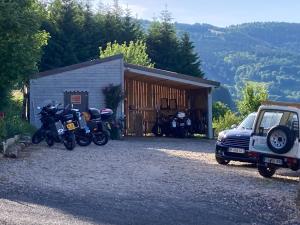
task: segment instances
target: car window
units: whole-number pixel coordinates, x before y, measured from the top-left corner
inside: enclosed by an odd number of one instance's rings
[[[252,130],[255,118],[256,118],[256,114],[251,114],[247,116],[241,123],[237,128],[237,129],[241,129],[241,130],[243,129]]]
[[[275,112],[265,112],[262,119],[259,127],[264,129],[264,134],[266,134],[268,130],[274,126],[279,125],[282,117],[283,116],[283,112],[279,112],[273,111]]]

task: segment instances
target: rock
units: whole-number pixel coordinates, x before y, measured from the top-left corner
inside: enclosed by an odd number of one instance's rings
[[[17,144],[14,145],[8,148],[5,154],[4,153],[5,157],[13,158],[17,158],[19,155],[19,153],[22,149],[21,145]]]

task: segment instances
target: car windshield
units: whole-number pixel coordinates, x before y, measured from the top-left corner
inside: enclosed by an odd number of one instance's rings
[[[252,130],[255,118],[256,118],[256,113],[255,113],[248,115],[241,123],[237,128],[238,129],[243,129]]]

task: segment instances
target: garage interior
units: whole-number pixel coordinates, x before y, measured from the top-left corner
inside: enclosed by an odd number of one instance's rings
[[[206,85],[197,80],[202,78],[193,79],[191,83],[189,79],[184,80],[188,76],[160,70],[147,68],[133,65],[126,65],[124,73],[124,90],[125,94],[124,105],[124,110],[126,117],[126,135],[142,136],[150,134],[159,113],[166,115],[174,115],[177,111],[187,112],[190,117],[197,127],[197,133],[202,135],[209,136],[209,120],[211,120],[211,112],[209,112],[210,93],[212,88],[208,85]]]

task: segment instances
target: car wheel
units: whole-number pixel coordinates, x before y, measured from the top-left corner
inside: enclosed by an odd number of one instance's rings
[[[218,164],[223,165],[228,165],[230,161],[231,160],[226,160],[218,156],[215,156],[215,158]]]
[[[260,165],[258,167],[258,171],[260,175],[266,178],[270,178],[275,174],[276,170],[276,169],[277,168],[268,166]]]
[[[284,154],[290,151],[294,144],[295,136],[294,136],[292,131],[287,127],[285,126],[279,125],[270,129],[270,130],[267,135],[267,144],[270,150],[278,154]]]

